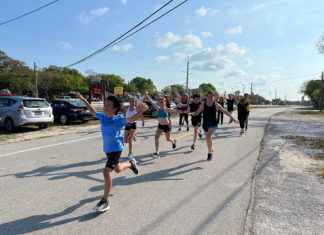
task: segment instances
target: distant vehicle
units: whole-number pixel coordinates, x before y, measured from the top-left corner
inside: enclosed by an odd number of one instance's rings
[[[71,99],[71,97],[69,96],[62,96],[58,99]]]
[[[86,122],[94,119],[93,115],[90,112],[84,103],[77,99],[62,99],[58,100],[53,100],[51,103],[52,109],[53,107],[54,120],[62,124],[66,124],[70,121],[75,120],[79,120],[83,122]]]
[[[52,108],[46,100],[41,98],[26,97],[10,96],[0,96],[0,126],[3,126],[9,132],[14,131],[15,127],[27,125],[36,125],[42,129],[47,128],[49,123],[53,123],[54,119]]]
[[[145,101],[145,103],[148,107],[148,109],[142,114],[144,115],[148,115],[154,118],[156,118],[158,115],[158,113],[154,106],[148,101]]]

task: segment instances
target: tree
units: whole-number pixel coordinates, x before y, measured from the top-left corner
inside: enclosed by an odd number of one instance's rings
[[[324,54],[324,32],[320,37],[320,38],[317,43],[316,46],[320,54]]]
[[[171,95],[174,97],[176,95],[174,91],[174,88],[176,88],[179,94],[182,95],[184,92],[185,94],[185,89],[183,85],[178,84],[174,84],[172,85],[171,86]]]
[[[7,54],[0,50],[0,89],[9,89],[12,93],[17,94],[28,94],[32,93],[34,89],[33,80],[33,72],[28,66],[27,67],[23,61],[15,60],[6,55]]]
[[[98,74],[97,76],[104,80],[106,80],[108,82],[108,86],[112,88],[117,87],[123,87],[125,84],[125,80],[118,75],[112,74]]]
[[[309,81],[304,83],[304,84],[301,90],[305,95],[309,97],[312,102],[314,102],[316,108],[319,107],[319,100],[320,90],[321,80],[311,80]]]
[[[138,92],[142,93],[147,90],[151,92],[154,92],[156,90],[156,86],[154,85],[152,80],[151,79],[147,79],[140,77],[134,77],[129,83],[130,86],[136,87]]]
[[[200,92],[203,97],[206,96],[206,95],[208,91],[212,91],[212,92],[216,91],[216,88],[210,83],[203,83],[199,86]]]

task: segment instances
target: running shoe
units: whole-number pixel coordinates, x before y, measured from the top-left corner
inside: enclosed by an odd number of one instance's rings
[[[131,160],[133,159],[133,157],[132,153],[129,153],[128,155],[128,159]]]
[[[102,198],[93,209],[95,211],[99,212],[103,212],[109,209],[110,208],[109,203],[109,201],[108,201],[103,198]]]
[[[240,135],[243,135],[244,134],[244,130],[242,129],[240,133]]]
[[[160,158],[160,157],[159,153],[155,152],[156,153],[153,153],[152,157],[156,159],[159,158]]]
[[[137,176],[138,172],[138,167],[135,159],[130,160],[129,162],[131,165],[130,169],[135,173],[133,174],[136,174]]]
[[[213,151],[210,153],[208,153],[207,161],[211,161],[213,157]]]
[[[246,132],[248,128],[248,127],[246,125],[245,130]]]
[[[189,131],[189,127],[187,127],[187,131]]]
[[[176,142],[178,141],[174,140],[174,142],[172,144],[172,148],[175,149],[176,147]]]
[[[179,128],[178,131],[181,131],[181,128]]]
[[[145,126],[144,120],[142,123],[142,126]]]
[[[191,149],[194,150],[195,150],[195,144],[192,144]]]
[[[136,141],[137,140],[137,136],[136,135],[133,137],[133,141]]]
[[[199,138],[202,138],[202,135],[200,131],[199,130],[198,136],[199,134]]]

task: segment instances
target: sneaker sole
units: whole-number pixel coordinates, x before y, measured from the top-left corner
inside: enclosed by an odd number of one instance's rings
[[[108,208],[102,209],[100,210],[95,207],[92,209],[96,212],[104,212],[110,209],[110,206],[106,207]]]

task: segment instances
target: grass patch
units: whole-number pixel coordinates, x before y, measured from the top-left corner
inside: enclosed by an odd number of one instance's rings
[[[324,118],[324,112],[320,112],[315,110],[314,111],[308,110],[310,111],[300,111],[294,112],[301,115],[308,115],[319,116],[323,116]]]

